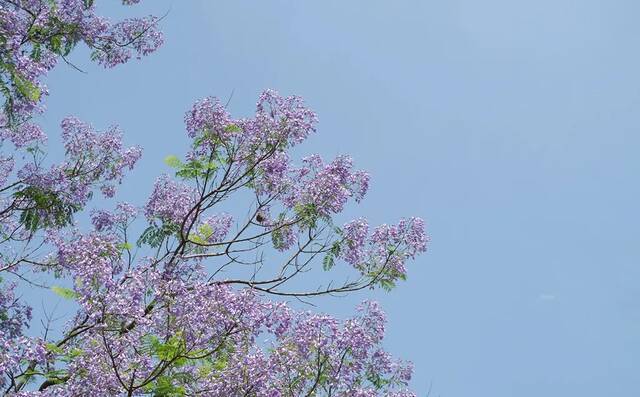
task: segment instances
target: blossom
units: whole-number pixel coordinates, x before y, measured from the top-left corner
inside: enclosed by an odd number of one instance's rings
[[[32,0],[5,4],[0,9],[0,32],[3,38],[2,49],[4,66],[0,72],[3,76],[3,81],[12,81],[3,93],[8,100],[10,115],[13,120],[26,120],[34,113],[43,111],[40,103],[49,90],[41,81],[56,64],[60,56],[67,55],[69,51],[79,43],[84,43],[93,50],[93,59],[108,68],[126,62],[135,54],[137,58],[151,54],[163,44],[163,35],[157,28],[158,18],[153,16],[127,19],[113,23],[107,19],[96,14],[96,7],[90,2],[79,0]],[[11,127],[10,131],[4,131],[2,135],[15,141],[16,145],[24,145],[30,136],[42,141],[43,136],[34,130],[34,126],[28,124],[24,127]],[[140,0],[124,0],[123,5],[137,4]]]
[[[191,110],[186,113],[185,118],[186,129],[189,137],[194,138],[201,133],[208,132],[222,138],[228,133],[227,128],[233,123],[229,114],[217,98],[212,97],[208,97],[195,102]]]
[[[353,265],[359,264],[365,257],[365,243],[366,245],[369,230],[369,226],[367,220],[363,218],[359,218],[348,223],[343,226],[343,231],[346,244],[343,254],[345,261]]]
[[[163,34],[155,29],[158,22],[158,18],[153,16],[143,18],[127,19],[113,25],[107,30],[91,38],[93,47],[96,48],[93,54],[93,58],[100,64],[106,67],[113,67],[120,64],[127,63],[134,53],[138,59],[154,52],[163,44],[164,40]]]
[[[30,123],[25,123],[12,129],[10,128],[6,128],[0,129],[0,139],[5,139],[11,141],[17,149],[33,143],[44,143],[47,139],[46,135],[38,125]]]
[[[325,216],[341,212],[349,199],[354,197],[358,202],[363,198],[368,188],[368,174],[363,171],[353,171],[353,160],[348,156],[339,156],[330,163],[325,164],[320,156],[316,155],[305,159],[306,167],[297,170],[297,184],[284,201],[291,207],[298,205],[311,206],[321,215]]]
[[[195,192],[191,187],[172,180],[165,174],[159,177],[156,181],[152,192],[148,200],[144,210],[145,216],[150,219],[158,218],[162,220],[180,224],[190,212],[195,203]]]
[[[98,232],[99,231],[111,230],[116,226],[120,225],[126,227],[136,215],[138,211],[137,208],[130,204],[125,202],[122,202],[118,204],[115,212],[100,210],[92,210],[91,217],[92,223]]]
[[[21,361],[26,359],[35,360],[39,362],[44,362],[45,358],[44,348],[42,341],[36,338],[30,338],[23,335],[24,329],[28,326],[31,319],[31,308],[18,300],[15,294],[16,283],[0,282],[0,374],[16,370],[20,367]],[[6,386],[6,380],[4,376],[0,376],[0,386]]]
[[[316,114],[305,106],[301,97],[295,96],[283,97],[279,95],[277,91],[271,90],[265,90],[260,96],[256,106],[257,108],[255,120],[256,127],[263,131],[266,137],[278,139],[285,138],[290,145],[299,144],[307,138],[310,133],[315,131],[315,125],[318,119]]]

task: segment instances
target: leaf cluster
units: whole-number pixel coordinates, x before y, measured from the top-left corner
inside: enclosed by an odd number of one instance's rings
[[[21,211],[19,222],[29,231],[34,232],[39,229],[50,227],[62,228],[72,223],[73,215],[81,209],[80,205],[64,200],[61,193],[48,190],[35,186],[28,186],[14,193],[14,199],[18,204]]]

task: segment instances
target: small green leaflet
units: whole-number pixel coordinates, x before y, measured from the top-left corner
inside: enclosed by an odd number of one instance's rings
[[[117,248],[123,250],[130,250],[134,247],[133,246],[130,242],[126,242],[117,245]]]
[[[64,353],[64,350],[56,344],[54,343],[46,343],[46,349],[50,352],[57,354],[61,354]]]
[[[51,290],[62,298],[71,300],[76,298],[76,293],[71,289],[63,287],[56,286],[52,286],[54,287],[51,287]]]
[[[169,167],[176,168],[180,167],[182,164],[182,163],[178,157],[174,155],[170,155],[166,157],[165,157],[164,161]]]
[[[41,94],[40,89],[30,81],[16,74],[13,79],[14,84],[18,92],[25,97],[31,101],[35,102],[39,101]]]

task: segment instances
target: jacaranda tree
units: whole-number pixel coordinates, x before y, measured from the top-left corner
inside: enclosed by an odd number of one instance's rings
[[[198,100],[184,117],[191,150],[183,156],[168,156],[165,161],[175,174],[158,176],[149,199],[141,208],[121,201],[113,210],[91,210],[92,227],[82,226],[73,219],[84,210],[95,191],[113,198],[116,187],[141,156],[141,148],[124,146],[118,128],[100,131],[72,116],[60,123],[66,156],[60,164],[47,164],[44,154],[46,135],[33,120],[42,111],[47,89],[41,79],[80,43],[90,47],[94,61],[109,68],[155,51],[163,42],[155,17],[112,22],[96,14],[93,0],[0,0],[0,86],[5,102],[0,118],[0,232],[2,240],[0,250],[0,386],[3,394],[13,396],[360,396],[414,396],[406,388],[412,372],[410,364],[394,360],[381,347],[386,318],[375,302],[364,302],[351,319],[341,321],[326,315],[297,310],[286,303],[287,297],[307,300],[320,295],[344,294],[367,288],[391,289],[406,276],[405,263],[426,249],[424,226],[420,218],[401,219],[397,224],[371,227],[363,217],[338,226],[333,220],[350,200],[361,201],[368,190],[369,174],[355,169],[348,155],[327,162],[315,154],[294,162],[291,150],[315,131],[317,117],[298,97],[283,97],[268,89],[259,98],[254,116],[234,119],[215,97]],[[73,300],[77,311],[67,322],[59,337],[51,338],[48,328],[30,333],[31,309],[15,291],[18,283],[35,286],[29,275],[42,271],[74,287],[47,286],[60,296]],[[337,282],[348,269],[352,276],[345,281]],[[125,6],[139,1],[123,0]]]

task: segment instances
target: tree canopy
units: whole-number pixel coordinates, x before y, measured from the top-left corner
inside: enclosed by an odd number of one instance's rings
[[[198,100],[185,114],[185,127],[191,150],[182,155],[171,154],[164,159],[172,174],[160,174],[146,203],[118,202],[114,207],[91,211],[92,227],[83,228],[73,219],[97,193],[111,199],[121,181],[142,156],[142,148],[125,146],[118,126],[102,131],[75,117],[66,117],[60,124],[65,155],[61,162],[49,165],[46,160],[46,134],[32,118],[43,111],[47,90],[42,78],[78,45],[89,46],[94,61],[108,68],[153,53],[164,42],[155,16],[112,22],[98,14],[93,0],[0,0],[0,86],[5,100],[0,119],[0,236],[0,275],[5,274],[0,286],[0,387],[5,395],[16,396],[362,396],[413,397],[407,387],[412,371],[410,363],[392,358],[381,346],[386,319],[377,302],[365,301],[347,321],[290,306],[286,298],[309,299],[321,295],[340,295],[364,289],[391,289],[407,277],[406,263],[426,250],[428,240],[421,218],[412,217],[374,227],[362,216],[342,225],[333,221],[349,202],[363,200],[369,187],[369,174],[354,167],[353,160],[345,154],[329,161],[314,153],[298,160],[291,151],[317,130],[317,116],[300,98],[265,89],[258,99],[253,116],[234,118],[215,96]],[[73,287],[47,286],[63,298],[76,301],[78,311],[68,320],[61,338],[27,336],[32,310],[14,291],[18,283],[35,285],[28,276],[38,270],[69,281]],[[304,289],[296,279],[317,276],[318,288]],[[228,211],[226,202],[247,202],[243,212]],[[331,275],[348,268],[352,276],[340,282]],[[123,0],[128,7],[139,1]]]

